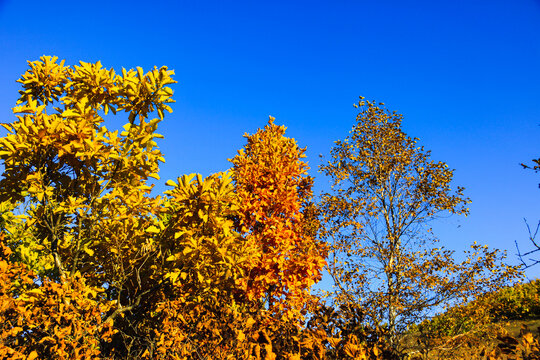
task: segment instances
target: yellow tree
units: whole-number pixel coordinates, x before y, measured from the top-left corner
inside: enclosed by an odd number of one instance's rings
[[[8,236],[8,243],[14,246],[23,261],[27,252],[36,253],[37,259],[30,265],[43,274],[48,274],[58,281],[79,271],[83,273],[91,272],[95,283],[101,285],[105,276],[109,285],[120,292],[117,297],[128,295],[123,285],[134,273],[134,262],[125,263],[123,259],[143,257],[139,247],[151,240],[146,228],[154,222],[154,210],[161,200],[149,196],[151,188],[147,183],[148,177],[157,177],[158,163],[164,160],[154,141],[159,135],[154,131],[171,101],[172,90],[166,86],[174,82],[171,78],[172,72],[163,67],[143,75],[142,69],[122,71],[122,75],[103,68],[99,62],[95,64],[83,63],[73,68],[65,66],[55,58],[42,57],[40,61],[29,62],[30,68],[19,81],[24,85],[17,107],[13,109],[18,119],[7,126],[8,135],[0,139],[1,153],[4,169],[0,185],[0,199],[10,204],[16,204],[23,210],[22,225],[5,231],[18,236]],[[104,115],[122,110],[128,113],[128,120],[122,132],[109,130],[104,125]],[[156,110],[160,117],[149,121],[148,116]]]
[[[437,246],[428,226],[430,221],[444,213],[467,215],[467,199],[463,194],[463,188],[452,191],[450,184],[454,172],[444,163],[431,160],[430,153],[417,144],[417,140],[406,135],[401,128],[402,115],[386,110],[382,105],[361,98],[357,106],[360,111],[348,138],[337,142],[331,151],[331,159],[319,169],[332,180],[332,192],[323,194],[320,206],[324,220],[323,236],[329,239],[331,246],[329,270],[335,281],[334,301],[352,308],[359,308],[369,324],[383,329],[394,352],[399,351],[400,336],[408,326],[428,316],[443,306],[469,299],[481,292],[492,290],[515,275],[515,269],[506,267],[499,262],[503,258],[500,253],[475,244],[464,262],[454,261],[452,252]]]
[[[76,278],[83,277],[87,287],[100,289],[96,296],[98,302],[108,306],[109,310],[100,314],[106,324],[131,312],[162,286],[163,282],[157,277],[159,248],[156,243],[156,230],[159,226],[158,211],[163,199],[150,195],[149,177],[157,178],[158,164],[163,158],[154,141],[160,136],[155,131],[172,101],[172,72],[165,67],[145,73],[139,68],[119,73],[102,67],[99,62],[93,64],[81,62],[79,66],[69,67],[55,57],[43,56],[39,61],[29,62],[29,68],[19,81],[22,85],[18,106],[13,109],[17,120],[4,125],[9,133],[0,139],[0,156],[4,169],[0,183],[0,200],[2,204],[2,229],[6,235],[5,242],[14,251],[9,260],[37,272],[37,283],[43,285],[55,283],[62,288],[71,286]],[[111,131],[104,124],[105,118],[119,111],[127,112],[127,121],[122,131]],[[28,336],[37,336],[38,332],[31,329]],[[153,113],[157,118],[148,120]]]

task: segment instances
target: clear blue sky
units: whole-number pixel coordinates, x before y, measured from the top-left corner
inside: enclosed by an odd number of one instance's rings
[[[385,102],[389,108],[404,114],[404,129],[410,136],[419,137],[434,159],[447,162],[455,170],[455,185],[464,186],[472,201],[470,217],[449,217],[434,226],[444,246],[459,250],[476,241],[509,251],[510,258],[514,258],[514,239],[526,244],[525,217],[533,224],[540,219],[540,174],[522,170],[519,164],[540,156],[540,0],[466,1],[245,1],[133,1],[101,2],[0,0],[0,116],[3,123],[11,120],[18,87],[15,81],[26,69],[26,60],[35,60],[44,54],[57,56],[71,64],[101,60],[103,66],[118,68],[165,66],[176,70],[174,113],[166,118],[159,131],[166,137],[159,143],[167,161],[162,167],[160,189],[166,180],[187,173],[198,172],[206,175],[230,167],[227,161],[244,143],[243,134],[264,126],[269,115],[276,116],[276,123],[288,125],[288,134],[307,148],[318,191],[326,187],[325,180],[316,173],[320,154],[328,154],[333,141],[347,136],[356,116],[353,106],[359,95]],[[540,267],[529,270],[529,276],[538,277]]]

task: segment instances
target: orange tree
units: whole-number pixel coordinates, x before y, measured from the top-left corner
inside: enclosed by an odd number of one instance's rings
[[[270,117],[268,124],[253,135],[245,135],[247,143],[232,160],[233,166],[232,172],[238,198],[238,213],[236,229],[254,251],[249,261],[242,266],[245,276],[239,279],[239,283],[246,291],[247,301],[255,301],[260,309],[266,309],[266,317],[261,322],[268,330],[265,337],[280,356],[314,356],[320,358],[325,356],[324,339],[303,328],[305,314],[316,307],[316,299],[310,295],[310,287],[321,278],[322,269],[325,265],[326,245],[317,239],[318,223],[316,210],[311,201],[313,179],[307,175],[308,165],[303,161],[305,150],[299,147],[295,140],[284,136],[286,128],[274,124],[274,118]]]
[[[496,289],[516,275],[516,270],[501,264],[502,254],[474,244],[465,261],[457,262],[453,259],[452,252],[437,246],[427,224],[439,215],[445,213],[466,215],[468,199],[463,195],[463,188],[452,191],[450,184],[453,173],[445,163],[431,160],[430,153],[417,144],[417,140],[406,135],[401,128],[402,115],[386,110],[382,105],[361,98],[357,106],[360,111],[349,137],[335,143],[330,160],[319,169],[332,180],[332,191],[322,195],[320,206],[322,212],[324,229],[323,234],[331,244],[329,270],[335,280],[336,288],[332,299],[338,304],[344,304],[352,308],[360,306],[368,324],[384,330],[386,339],[395,352],[399,352],[401,336],[408,326],[425,318],[438,308],[476,297],[479,293]]]
[[[313,179],[307,175],[307,164],[303,161],[305,149],[299,148],[294,139],[284,137],[285,127],[274,125],[272,116],[267,126],[253,135],[247,135],[247,144],[232,161],[234,165],[233,171],[239,202],[239,219],[237,227],[240,233],[258,250],[246,268],[247,275],[244,279],[249,298],[264,298],[270,310],[279,310],[281,314],[291,319],[299,315],[294,310],[301,310],[308,299],[310,287],[321,278],[321,271],[325,264],[326,250],[324,244],[316,239],[317,223],[311,201]]]

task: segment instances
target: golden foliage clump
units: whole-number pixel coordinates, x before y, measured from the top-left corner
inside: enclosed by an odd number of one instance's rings
[[[11,251],[3,244],[4,236],[0,235],[0,359],[32,359],[41,358],[69,359],[96,358],[101,354],[100,344],[111,340],[114,331],[110,323],[103,322],[102,316],[110,309],[110,303],[104,298],[101,290],[87,285],[86,281],[78,274],[61,284],[46,279],[38,286],[36,275],[24,265],[8,261]]]

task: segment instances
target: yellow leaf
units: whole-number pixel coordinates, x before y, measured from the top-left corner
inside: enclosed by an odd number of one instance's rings
[[[248,329],[252,327],[256,322],[252,317],[249,317],[247,321],[246,322],[246,328]]]
[[[245,340],[245,334],[240,330],[238,330],[237,338],[238,342],[239,340],[240,342]]]
[[[157,226],[152,225],[150,226],[146,229],[146,232],[151,233],[158,233],[160,232],[159,228],[155,227]]]
[[[62,117],[75,117],[79,115],[81,115],[71,109],[69,109],[67,110],[62,113]]]
[[[333,348],[337,348],[337,346],[340,342],[341,340],[338,338],[333,337],[329,337],[328,340],[328,341]]]

